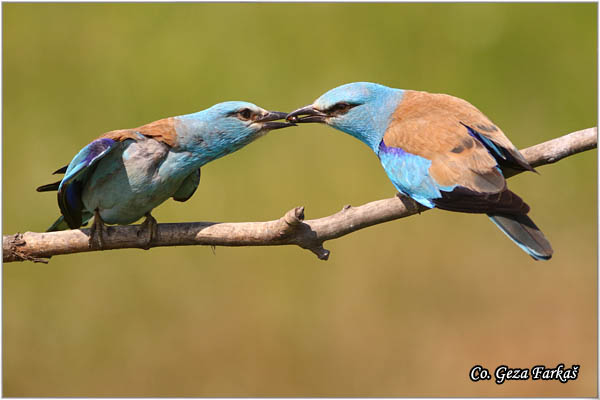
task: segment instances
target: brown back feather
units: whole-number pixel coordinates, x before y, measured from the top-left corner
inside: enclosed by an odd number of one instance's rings
[[[505,180],[501,173],[496,169],[497,161],[487,150],[480,141],[470,136],[465,125],[473,126],[476,130],[508,151],[516,158],[524,159],[508,139],[483,113],[466,101],[452,96],[407,90],[400,105],[393,115],[391,123],[384,137],[384,141],[387,146],[399,147],[412,154],[418,155],[433,161],[428,173],[442,186],[460,185],[475,192],[496,193],[503,191],[505,187]]]
[[[177,141],[177,137],[175,127],[175,121],[173,117],[168,117],[136,128],[111,131],[102,135],[103,138],[109,138],[118,141],[123,141],[129,139],[138,140],[137,133],[141,134],[147,137],[150,137],[171,147],[175,147]]]

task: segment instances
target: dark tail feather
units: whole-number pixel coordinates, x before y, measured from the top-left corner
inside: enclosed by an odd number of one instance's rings
[[[537,260],[549,260],[552,256],[553,250],[550,244],[544,235],[530,218],[524,214],[487,214],[490,219],[512,240],[520,247],[532,257]]]
[[[62,167],[57,170],[54,173],[53,171],[53,175],[56,174],[63,174],[67,171],[68,165],[63,167]]]
[[[36,191],[40,192],[51,191],[57,191],[59,187],[61,181],[60,181],[53,183],[40,186],[40,187],[36,188]],[[64,174],[67,170],[68,166],[64,166],[53,172],[53,175],[58,174]]]
[[[53,224],[52,226],[48,228],[46,232],[50,232],[66,230],[71,229],[67,223],[64,218],[65,217],[61,215]],[[80,226],[85,226],[91,218],[93,214],[85,212],[83,213],[82,214],[82,225]]]
[[[41,187],[36,188],[36,191],[40,192],[51,191],[57,191],[61,182],[62,181],[58,181],[53,183],[40,186]]]
[[[441,191],[442,198],[432,200],[436,207],[450,211],[473,213],[484,213],[496,215],[522,214],[523,215],[529,213],[529,206],[516,194],[508,189],[495,193],[479,193],[463,187],[458,186],[450,192]]]
[[[51,232],[58,231],[67,230],[70,228],[64,220],[64,217],[61,215],[54,223],[51,227],[48,228],[46,232]]]

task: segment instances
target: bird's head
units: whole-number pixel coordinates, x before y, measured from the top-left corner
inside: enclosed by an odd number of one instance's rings
[[[403,91],[398,89],[394,89],[374,83],[364,82],[354,82],[337,87],[325,93],[312,104],[294,111],[287,115],[287,120],[294,123],[323,123],[354,136],[371,147],[376,149],[387,128],[391,116],[401,100]]]
[[[223,137],[224,140],[228,140],[233,142],[247,138],[254,139],[267,133],[269,131],[295,125],[289,122],[284,122],[287,114],[283,112],[271,111],[263,109],[252,103],[240,101],[229,101],[216,104],[203,112],[207,122],[211,124],[211,130],[215,133]],[[276,122],[283,119],[283,122]]]
[[[270,131],[296,125],[294,123],[276,120],[286,119],[287,113],[266,110],[251,103],[239,101],[230,101],[219,103],[198,113],[177,117],[182,123],[178,129],[180,137],[186,137],[188,145],[200,146],[203,152],[211,154],[216,158],[237,150]]]

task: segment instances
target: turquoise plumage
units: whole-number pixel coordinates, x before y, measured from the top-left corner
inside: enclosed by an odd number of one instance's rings
[[[553,252],[551,245],[540,230],[527,215],[529,207],[522,199],[507,188],[502,169],[535,171],[499,128],[474,106],[464,100],[447,95],[389,88],[375,83],[357,82],[334,88],[320,97],[312,104],[288,114],[287,120],[297,123],[323,123],[356,137],[370,147],[378,157],[389,178],[399,192],[427,207],[467,213],[485,213],[510,238],[537,261],[550,259]]]
[[[285,113],[267,111],[251,103],[234,101],[221,103],[197,113],[167,118],[136,128],[108,132],[84,147],[66,167],[54,172],[66,174],[61,181],[39,187],[38,191],[58,190],[58,202],[62,215],[49,229],[50,231],[70,228],[74,229],[84,225],[95,215],[93,230],[100,234],[99,239],[101,246],[103,222],[110,224],[129,224],[146,215],[145,228],[150,228],[149,244],[155,236],[156,223],[150,212],[170,197],[178,201],[187,201],[195,191],[200,181],[200,168],[205,164],[239,149],[271,130],[294,125],[287,122],[273,122],[286,117]]]

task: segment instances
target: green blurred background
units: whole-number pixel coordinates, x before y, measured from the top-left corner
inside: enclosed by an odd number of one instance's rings
[[[597,392],[596,150],[509,180],[511,187],[531,204],[532,216],[552,242],[556,256],[549,262],[534,262],[484,217],[436,211],[366,229],[324,245],[333,252],[327,263],[296,247],[259,248],[190,247],[111,251],[53,257],[50,264],[12,263],[3,268],[3,392],[7,396],[595,396]],[[248,100],[266,108],[288,111],[309,103],[330,88],[352,81],[373,81],[395,87],[447,93],[467,99],[489,116],[521,148],[597,124],[597,4],[3,4],[3,233],[45,230],[59,214],[54,194],[37,194],[34,187],[54,180],[50,173],[70,160],[79,149],[104,131],[137,126],[160,118],[197,111],[224,100]],[[306,206],[307,219],[336,213],[345,204],[358,205],[395,194],[376,157],[359,141],[323,126],[304,126],[272,133],[245,149],[205,166],[197,194],[185,204],[168,201],[153,212],[159,222],[270,220],[299,204]],[[469,382],[469,369],[479,363],[493,371],[500,364],[523,368],[541,364],[550,366],[581,364],[579,379],[571,382]]]

